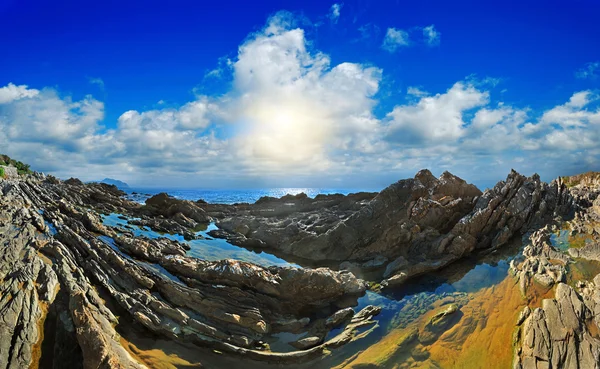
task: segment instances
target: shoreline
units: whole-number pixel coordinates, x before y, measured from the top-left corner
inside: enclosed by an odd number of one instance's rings
[[[114,186],[82,183],[75,179],[64,182],[37,174],[1,181],[5,214],[12,217],[6,235],[29,243],[40,256],[19,260],[22,250],[11,256],[21,266],[44,265],[46,281],[39,284],[37,296],[58,285],[70,291],[70,323],[86,331],[64,335],[65,327],[48,332],[42,327],[59,323],[55,314],[44,313],[23,328],[44,338],[31,343],[43,352],[27,360],[47,362],[52,355],[44,345],[45,340],[67,339],[80,343],[84,366],[101,359],[129,367],[162,362],[158,352],[152,354],[115,335],[125,316],[137,331],[177,344],[204,347],[208,357],[235,365],[236,358],[289,367],[315,366],[315,361],[349,367],[365,361],[368,354],[381,364],[393,365],[400,358],[441,364],[443,355],[435,342],[446,342],[461,328],[472,303],[462,302],[465,296],[476,299],[484,291],[494,291],[515,277],[522,297],[538,283],[557,287],[564,296],[563,282],[594,271],[580,272],[555,264],[525,272],[537,257],[530,251],[545,241],[541,254],[547,261],[552,231],[545,224],[569,224],[583,232],[597,208],[585,206],[594,190],[583,188],[567,189],[561,179],[545,185],[537,176],[526,178],[513,171],[502,183],[484,193],[447,172],[438,178],[423,170],[412,179],[399,181],[379,193],[329,194],[310,197],[304,194],[259,198],[255,203],[231,205],[182,200],[163,194],[154,195],[143,204],[133,202]],[[386,340],[395,340],[381,329],[381,322],[394,332],[400,318],[406,328],[435,317],[436,326],[421,325],[393,355],[381,362]],[[399,294],[395,292],[428,276],[448,274],[454,268],[459,273],[445,290],[438,286],[433,293]],[[297,257],[299,267],[260,266],[243,260],[262,256],[257,251],[272,253],[286,262]],[[273,352],[268,345],[281,332],[296,332],[288,353]],[[528,346],[501,346],[499,350],[526,369]],[[519,328],[526,337],[532,323],[549,305],[536,303]],[[496,320],[503,330],[514,324],[502,314]],[[56,295],[46,295],[45,311],[51,311]],[[519,258],[520,242],[532,244],[524,249],[525,261]],[[101,352],[85,345],[102,339]],[[569,247],[559,255],[577,254],[584,252]],[[587,322],[578,328],[585,334],[594,327]],[[230,259],[221,260],[219,254],[230,248]],[[430,259],[414,259],[413,248]],[[483,300],[496,301],[503,303],[499,295],[490,295]],[[596,285],[589,281],[583,284],[592,294]],[[211,245],[215,256],[200,256]],[[487,279],[490,286],[476,284],[477,277]],[[499,282],[493,282],[493,273],[507,276]],[[521,234],[538,229],[530,237],[519,240]],[[194,363],[182,358],[164,363]],[[349,351],[359,348],[366,353],[353,356]],[[369,288],[369,298],[359,297]],[[465,340],[481,341],[467,334]],[[467,268],[461,277],[459,264]],[[27,226],[27,235],[17,233]],[[14,242],[15,253],[22,246]],[[209,230],[202,224],[215,224]],[[210,350],[222,352],[214,357]]]

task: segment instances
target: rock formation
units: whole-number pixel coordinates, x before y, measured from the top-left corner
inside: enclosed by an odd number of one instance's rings
[[[366,324],[374,324],[372,317],[378,313],[378,308],[369,307],[355,315],[338,336],[325,341],[327,334],[335,325],[349,319],[347,307],[356,304],[356,298],[365,293],[365,283],[348,272],[337,272],[326,269],[305,269],[290,267],[265,267],[234,260],[210,262],[186,256],[186,245],[171,240],[139,238],[103,225],[98,211],[140,212],[149,211],[124,199],[116,188],[102,184],[84,184],[74,180],[60,182],[37,175],[21,179],[1,181],[0,237],[6,248],[0,259],[0,297],[3,323],[0,327],[3,348],[0,352],[0,367],[15,368],[26,367],[41,360],[49,367],[61,368],[69,362],[69,367],[102,368],[144,368],[122,345],[115,329],[120,320],[127,319],[166,339],[213,348],[235,355],[268,362],[297,362],[325,354],[328,349],[353,340],[353,331]],[[264,341],[277,332],[311,332],[317,339],[303,344],[300,351],[289,353],[270,352]],[[184,206],[176,208],[170,215],[185,214],[196,221],[200,220]],[[118,306],[122,316],[117,318],[113,305]],[[42,334],[42,325],[53,327]],[[54,342],[53,347],[43,346],[43,342]]]
[[[411,179],[402,180],[377,193],[336,195],[265,197],[253,204],[222,205],[180,200],[161,193],[139,205],[114,186],[100,183],[85,184],[77,179],[62,181],[38,173],[0,180],[0,239],[5,247],[0,260],[0,306],[2,310],[0,367],[145,368],[145,364],[119,334],[126,324],[143,330],[146,334],[180,345],[266,365],[289,365],[318,360],[330,354],[331,350],[361,338],[377,327],[375,318],[382,308],[375,306],[353,309],[368,284],[358,277],[368,273],[385,288],[396,287],[414,276],[439,269],[468,255],[495,251],[514,238],[532,232],[522,258],[511,263],[511,269],[524,295],[531,287],[555,288],[555,299],[545,299],[540,307],[524,309],[517,322],[515,368],[561,367],[599,367],[600,277],[575,282],[569,269],[582,258],[600,261],[600,200],[593,181],[581,180],[576,186],[564,178],[544,184],[537,175],[527,178],[513,171],[506,180],[484,192],[447,172],[436,178],[425,169]],[[209,234],[245,248],[267,250],[313,268],[264,266],[238,260],[207,261],[189,256],[190,244],[163,237],[139,237],[140,226],[190,239],[202,238],[197,231],[210,223],[218,225]],[[416,350],[411,357],[425,355],[419,348],[436,340],[461,318],[460,303],[450,303],[441,307],[411,335]],[[565,217],[571,217],[570,233],[592,235],[592,241],[563,253],[552,246],[552,235]],[[271,351],[269,344],[281,334],[293,335],[289,352]],[[107,226],[102,215],[117,213],[127,225]]]
[[[512,261],[511,268],[519,280],[521,291],[524,293],[535,284],[548,288],[555,285],[554,298],[542,300],[542,306],[534,309],[525,308],[518,318],[517,342],[513,368],[517,369],[542,368],[600,368],[600,274],[593,276],[588,280],[581,280],[571,271],[586,259],[600,260],[600,242],[597,222],[600,217],[600,210],[597,206],[597,199],[600,192],[600,182],[595,182],[584,175],[565,179],[568,183],[578,183],[570,191],[577,209],[574,218],[567,223],[571,235],[587,235],[590,242],[586,242],[582,248],[569,248],[566,254],[551,245],[551,233],[558,231],[557,225],[547,226],[536,232],[530,238],[531,244],[522,252],[526,259],[520,263]]]
[[[535,226],[544,224],[558,215],[566,215],[571,211],[573,202],[564,184],[557,180],[549,184],[542,182],[537,175],[527,178],[513,171],[504,181],[482,194],[476,187],[447,172],[436,178],[427,170],[422,170],[412,179],[402,180],[390,186],[374,196],[370,193],[336,197],[318,196],[313,200],[300,196],[277,199],[262,199],[252,206],[238,207],[216,223],[222,230],[212,232],[211,236],[227,238],[232,243],[246,247],[267,249],[282,254],[312,261],[333,261],[358,274],[366,270],[380,269],[384,286],[393,286],[404,283],[410,277],[439,269],[452,262],[476,251],[497,249],[516,236],[520,236]]]

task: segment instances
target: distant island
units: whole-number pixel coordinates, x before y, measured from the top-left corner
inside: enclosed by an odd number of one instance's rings
[[[110,178],[105,178],[99,183],[102,183],[114,185],[118,188],[122,190],[130,189],[130,186],[126,183],[122,181]]]

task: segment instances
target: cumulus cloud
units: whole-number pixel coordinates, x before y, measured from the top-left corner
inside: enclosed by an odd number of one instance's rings
[[[210,102],[207,97],[201,96],[195,101],[187,103],[178,109],[171,109],[153,110],[141,112],[135,111],[129,111],[122,114],[118,121],[118,127],[121,128],[142,125],[153,128],[163,128],[167,130],[196,130],[201,131],[209,125],[213,117],[219,115],[219,108],[216,103]]]
[[[438,46],[440,43],[441,37],[441,33],[436,30],[434,25],[433,24],[426,27],[423,27],[422,32],[423,30],[423,36],[426,44],[430,46]]]
[[[13,100],[3,100],[0,118],[4,133],[9,141],[21,141],[45,143],[54,143],[75,148],[79,147],[82,139],[97,129],[99,121],[103,119],[104,109],[103,103],[89,96],[80,101],[73,101],[69,98],[61,99],[55,91],[48,89],[40,91],[23,87],[18,94],[12,94]]]
[[[30,89],[25,85],[21,85],[17,86],[11,83],[10,82],[7,86],[0,88],[0,104],[4,104],[12,102],[12,101],[27,97],[33,97],[39,93],[39,91],[34,89]]]
[[[575,76],[580,79],[594,79],[598,77],[598,70],[600,70],[600,62],[590,62],[585,64],[585,66],[581,68],[576,71]]]
[[[600,157],[600,113],[598,96],[590,91],[578,91],[554,107],[538,112],[497,101],[488,89],[493,83],[483,83],[472,76],[456,82],[444,91],[427,91],[422,87],[408,87],[406,101],[378,114],[378,94],[384,71],[375,66],[348,62],[334,64],[328,54],[315,50],[290,13],[278,13],[260,30],[250,35],[238,48],[237,56],[228,60],[223,72],[230,75],[232,90],[217,96],[199,94],[192,100],[178,107],[158,105],[158,109],[124,111],[115,124],[104,124],[104,104],[89,95],[77,101],[50,88],[34,89],[24,85],[9,84],[0,88],[0,146],[9,154],[31,163],[33,167],[65,177],[75,175],[89,180],[110,176],[144,184],[181,184],[204,187],[266,179],[291,180],[302,178],[343,183],[350,178],[392,175],[389,180],[408,175],[424,167],[440,170],[451,170],[469,178],[476,176],[500,178],[513,166],[520,170],[539,170],[553,176],[561,168],[590,168]]]
[[[394,28],[388,28],[381,47],[388,52],[393,53],[399,50],[400,48],[408,46],[410,44],[409,37],[409,33],[403,30]]]
[[[374,120],[371,110],[375,103],[372,97],[377,91],[381,75],[381,69],[350,63],[343,63],[332,67],[328,56],[319,52],[309,52],[303,29],[278,26],[282,23],[275,17],[267,26],[264,31],[240,46],[238,59],[234,64],[234,83],[240,98],[228,103],[236,108],[228,110],[236,112],[230,119],[238,122],[240,135],[236,138],[243,153],[243,157],[255,164],[270,167],[290,166],[315,167],[323,169],[330,165],[327,153],[334,149],[363,147],[361,133],[363,126],[354,123],[361,120]]]
[[[47,119],[34,119],[41,124],[52,124],[63,136],[47,135],[43,140],[58,147],[71,137],[82,144],[78,152],[89,157],[102,157],[108,163],[136,171],[145,168],[166,167],[170,170],[203,171],[214,162],[225,163],[232,169],[249,174],[301,174],[322,173],[334,164],[333,156],[349,152],[372,152],[378,123],[372,112],[382,72],[379,68],[352,63],[331,64],[329,57],[321,52],[309,50],[303,29],[295,28],[289,13],[280,13],[270,19],[263,30],[252,35],[239,48],[237,58],[231,62],[233,90],[221,97],[200,96],[177,109],[167,108],[144,111],[127,111],[119,117],[116,128],[107,130],[98,124],[102,119],[102,104],[91,98],[72,103],[68,97],[62,99],[50,90],[39,98],[22,98],[20,102],[12,102],[0,108],[11,113],[2,124],[5,129],[20,132],[12,135],[14,148],[17,142],[34,143],[34,137],[43,137],[37,126],[32,131],[25,123],[33,114],[46,115]],[[25,97],[35,93],[24,86],[16,93],[15,86],[9,85],[10,95]],[[51,117],[44,105],[61,105]],[[225,137],[216,134],[220,128],[230,133]],[[31,113],[18,104],[27,105]]]
[[[394,141],[410,144],[419,144],[432,141],[454,141],[463,136],[465,123],[462,115],[469,110],[486,105],[489,99],[489,93],[477,90],[474,86],[458,82],[449,89],[446,93],[423,97],[415,104],[396,106],[386,117],[388,122],[387,136]]]
[[[332,23],[337,23],[339,19],[343,5],[343,3],[334,3],[331,7],[328,16]]]
[[[543,113],[536,131],[544,130],[545,135],[540,141],[540,145],[552,150],[561,150],[568,149],[572,150],[581,149],[597,149],[600,138],[600,109],[596,103],[596,108],[588,108],[598,101],[598,96],[594,95],[589,91],[582,91],[572,95],[569,101],[562,105],[555,107]]]

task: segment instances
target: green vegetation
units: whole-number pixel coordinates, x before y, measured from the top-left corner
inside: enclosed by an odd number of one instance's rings
[[[5,173],[4,172],[4,168],[0,167],[0,178],[4,178]]]
[[[369,281],[368,283],[369,287],[369,290],[376,292],[380,292],[381,291],[381,287],[380,283],[374,282],[373,281]]]
[[[0,165],[8,166],[12,166],[16,167],[17,171],[20,175],[27,174],[31,174],[32,172],[29,165],[30,164],[26,164],[20,161],[15,160],[11,158],[7,155],[0,154]],[[2,176],[4,175],[4,171],[2,171]]]

